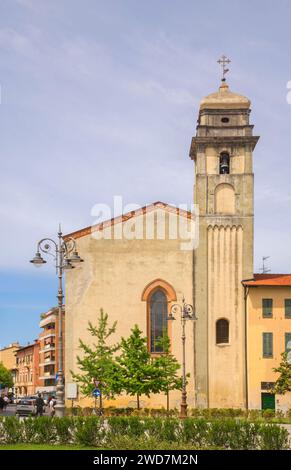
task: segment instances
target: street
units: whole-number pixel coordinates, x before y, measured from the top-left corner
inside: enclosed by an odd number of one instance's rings
[[[0,417],[3,416],[15,416],[16,410],[16,404],[9,404],[6,409],[5,411],[0,412]],[[46,406],[46,410],[44,414],[44,415],[48,416],[49,414]]]
[[[16,409],[16,405],[14,404],[9,404],[6,408],[6,410],[1,412],[0,411],[0,416],[11,416],[15,415]]]

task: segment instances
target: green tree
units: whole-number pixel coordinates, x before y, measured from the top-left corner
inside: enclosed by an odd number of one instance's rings
[[[167,397],[167,411],[169,411],[169,392],[172,390],[182,390],[182,377],[178,376],[178,372],[181,367],[177,360],[170,350],[171,346],[170,339],[166,333],[164,336],[156,341],[156,346],[157,344],[162,352],[155,360],[155,365],[158,369],[158,379],[159,383],[158,387],[161,391],[165,393]]]
[[[289,363],[288,362],[287,357],[287,353],[285,352],[281,354],[282,359],[280,364],[278,368],[273,369],[276,373],[280,374],[276,381],[274,385],[273,392],[281,395],[291,391],[291,364]]]
[[[108,316],[101,308],[98,322],[98,326],[94,326],[90,321],[87,329],[93,338],[98,338],[91,346],[86,344],[79,338],[79,346],[83,353],[82,357],[77,355],[77,363],[81,373],[76,374],[71,371],[74,380],[79,383],[83,394],[88,397],[92,397],[92,393],[95,388],[94,380],[100,381],[98,387],[101,392],[99,407],[102,408],[102,396],[108,398],[114,398],[116,394],[120,393],[120,367],[116,361],[115,354],[119,349],[119,344],[108,345],[106,341],[115,333],[117,321],[112,326],[108,326]]]
[[[0,388],[11,388],[13,385],[13,380],[11,372],[4,366],[2,362],[0,364]]]
[[[122,384],[122,388],[128,395],[136,395],[137,399],[137,408],[140,409],[140,396],[144,394],[144,395],[148,396],[152,393],[158,393],[160,390],[160,384],[158,380],[159,369],[152,359],[147,347],[147,338],[142,336],[142,332],[136,324],[131,330],[131,334],[127,339],[123,338],[121,340],[121,353],[117,360],[121,366]]]

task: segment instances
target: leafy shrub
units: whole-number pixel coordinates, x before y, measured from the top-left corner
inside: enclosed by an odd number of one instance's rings
[[[211,445],[231,449],[256,449],[258,445],[258,438],[260,430],[260,425],[246,421],[229,419],[227,419],[212,421],[210,427],[208,443]]]
[[[282,422],[284,420],[285,416],[285,414],[283,410],[276,410],[275,414],[276,420],[279,420],[277,421]]]
[[[260,426],[258,423],[254,423],[247,421],[241,421],[237,430],[238,434],[237,439],[237,443],[235,444],[239,447],[232,447],[233,449],[252,450],[256,449],[258,446],[258,438],[260,431]]]
[[[248,411],[248,416],[251,421],[255,421],[259,419],[261,416],[261,411],[256,409],[252,409]]]
[[[283,450],[288,448],[288,431],[284,428],[274,424],[261,424],[260,433],[260,449],[265,450]]]
[[[271,419],[275,417],[275,410],[271,409],[266,409],[262,411],[262,414],[263,418],[267,419]]]
[[[183,442],[187,442],[193,444],[198,447],[201,447],[206,444],[208,438],[209,428],[209,424],[203,419],[198,419],[186,418],[183,422],[183,427],[182,431],[183,435]]]
[[[14,444],[24,442],[28,443],[77,444],[84,446],[100,447],[112,449],[145,449],[149,448],[158,449],[191,449],[195,448],[236,449],[265,449],[278,450],[288,448],[288,433],[286,429],[279,425],[257,421],[253,422],[242,418],[225,418],[216,419],[194,418],[190,417],[182,420],[176,418],[150,417],[139,418],[135,416],[111,417],[105,419],[94,416],[86,417],[74,417],[54,418],[42,417],[20,420],[15,417],[6,417],[0,418],[0,443]]]
[[[31,420],[31,424],[34,428],[33,440],[30,442],[39,443],[56,443],[57,439],[57,436],[54,424],[55,419],[47,416],[40,417],[30,418],[33,419],[33,424]],[[29,431],[32,432],[32,429]]]
[[[17,442],[22,442],[22,437],[23,429],[22,422],[19,422],[18,418],[14,416],[9,416],[1,420],[2,435],[2,439],[5,443],[10,444],[19,443]]]
[[[180,421],[177,419],[173,418],[169,418],[167,419],[163,419],[162,421],[163,425],[162,426],[162,432],[160,438],[162,440],[170,442],[178,442],[180,439]]]
[[[30,417],[26,419],[22,422],[23,431],[22,434],[22,440],[27,443],[34,443],[36,440],[36,436],[35,438],[36,432],[35,419],[32,417]]]
[[[239,430],[237,424],[232,420],[216,420],[211,422],[209,433],[209,437],[208,441],[210,441],[211,445],[227,448],[233,449],[234,448],[239,448],[237,440],[238,438],[238,434]]]
[[[108,418],[108,422],[110,438],[117,436],[124,436],[126,435],[130,437],[138,437],[144,434],[145,430],[144,421],[138,418],[139,417],[112,417]]]
[[[96,446],[101,445],[104,438],[104,434],[105,432],[102,426],[102,422],[100,418],[95,416],[90,416],[88,417],[79,417],[75,419],[75,439],[76,443],[85,446]]]
[[[74,421],[72,418],[68,417],[61,418],[63,419],[54,418],[54,423],[56,431],[57,439],[58,443],[63,444],[67,444],[71,442],[73,433],[74,425]]]

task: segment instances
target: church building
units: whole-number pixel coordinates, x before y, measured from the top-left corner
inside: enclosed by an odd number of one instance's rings
[[[218,90],[201,100],[196,131],[190,146],[190,157],[194,163],[194,211],[173,207],[161,201],[104,222],[67,234],[77,240],[79,254],[85,261],[74,272],[66,274],[66,311],[65,356],[66,383],[72,382],[71,371],[78,372],[76,356],[80,354],[79,337],[87,344],[93,341],[87,330],[88,320],[96,325],[101,307],[108,314],[110,324],[117,320],[114,342],[129,335],[132,328],[136,323],[147,337],[149,350],[153,355],[161,353],[156,347],[156,340],[166,327],[171,341],[171,351],[182,365],[181,323],[178,317],[173,321],[169,321],[169,314],[174,304],[182,305],[182,299],[193,306],[197,320],[186,322],[186,371],[190,374],[187,386],[188,407],[243,408],[249,407],[249,367],[252,362],[248,349],[249,340],[248,302],[246,298],[246,283],[254,280],[253,260],[254,242],[254,191],[253,152],[260,137],[253,134],[253,126],[250,121],[251,104],[249,99],[230,90],[224,77]],[[163,394],[140,398],[143,407],[166,407],[166,398]],[[135,398],[123,395],[110,404],[117,406],[136,406]],[[182,392],[174,391],[170,393],[170,407],[179,407]],[[261,390],[256,394],[253,389],[251,407],[261,408]],[[291,277],[289,275],[284,296],[291,299]],[[79,406],[92,405],[92,400],[79,397]],[[252,371],[251,385],[260,388]],[[262,341],[251,332],[251,343]],[[267,382],[266,373],[261,380]],[[263,366],[257,359],[258,368]]]

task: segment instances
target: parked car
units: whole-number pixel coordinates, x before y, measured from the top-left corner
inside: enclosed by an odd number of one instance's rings
[[[16,416],[34,416],[36,413],[35,399],[25,398],[23,398],[17,403],[16,408]]]

